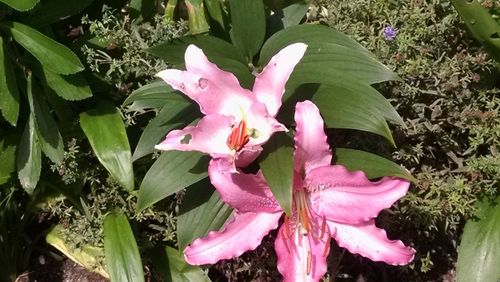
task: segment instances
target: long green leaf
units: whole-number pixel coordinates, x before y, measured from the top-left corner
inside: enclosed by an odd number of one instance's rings
[[[207,178],[196,183],[188,188],[185,195],[182,203],[180,207],[177,219],[177,239],[179,247],[182,251],[194,239],[203,237],[207,235],[209,231],[219,230],[224,224],[232,213],[232,208],[227,205],[220,199],[219,195],[212,186]]]
[[[44,67],[59,74],[73,74],[85,70],[79,59],[70,49],[48,37],[36,30],[26,25],[16,22],[10,22],[6,23],[14,39],[34,56],[37,60],[41,62]]]
[[[233,42],[242,52],[247,58],[248,62],[251,62],[254,55],[258,53],[264,40],[266,29],[264,7],[262,0],[229,0],[230,7],[231,23],[232,23],[231,36]]]
[[[321,112],[328,128],[334,128],[353,129],[365,131],[377,134],[386,138],[391,144],[395,146],[394,140],[387,123],[377,107],[372,104],[367,103],[368,99],[363,99],[362,95],[341,95],[345,88],[329,85],[330,86],[320,87],[314,95],[312,100],[317,105]]]
[[[320,83],[329,77],[339,77],[356,78],[361,83],[370,84],[397,79],[397,76],[385,66],[376,60],[367,50],[354,40],[343,34],[325,26],[315,25],[297,25],[278,32],[268,39],[262,48],[259,61],[261,66],[266,65],[273,55],[283,48],[293,43],[302,42],[308,45],[306,53],[295,69],[288,83],[299,84],[309,82],[316,82]],[[301,78],[307,74],[307,79]]]
[[[7,52],[7,47],[4,43],[2,38],[0,35],[0,109],[4,117],[8,122],[14,126],[16,125],[19,113],[19,95],[15,75],[14,70]]]
[[[199,181],[207,176],[208,156],[196,152],[169,151],[162,154],[156,161],[146,174],[140,187],[137,205],[137,211],[139,212],[170,195]]]
[[[496,282],[500,281],[500,270],[499,266],[500,258],[500,197],[499,195],[493,203],[486,200],[479,202],[478,206],[478,210],[475,216],[467,221],[463,233],[462,238],[458,252],[457,273],[457,282]]]
[[[0,2],[2,2],[15,9],[19,11],[27,11],[33,8],[39,1],[40,0],[0,0]]]
[[[29,115],[29,120],[26,124],[17,152],[16,164],[17,164],[18,177],[22,186],[28,194],[32,194],[39,180],[41,169],[41,149],[38,141],[35,127],[35,123],[33,115]]]
[[[114,106],[107,103],[100,103],[96,108],[80,114],[80,124],[92,147],[94,152],[101,163],[110,173],[119,184],[125,189],[129,191],[133,190],[134,186],[134,178],[131,157],[131,153],[127,135],[125,130],[125,126],[121,117],[118,111]]]
[[[86,80],[83,75],[79,74],[63,75],[58,74],[47,69],[43,69],[43,73],[46,84],[59,96],[66,100],[74,101],[77,100],[82,100],[88,98],[92,96],[92,92]]]
[[[155,81],[145,85],[134,91],[127,97],[123,103],[123,106],[128,106],[128,110],[133,111],[141,111],[154,108],[159,109],[166,105],[167,103],[171,102],[188,101],[183,97],[181,96],[164,81]]]
[[[291,216],[292,204],[292,200],[293,162],[293,140],[286,133],[276,133],[264,146],[264,150],[260,158],[260,166],[267,182],[275,198],[286,213]]]
[[[386,176],[392,176],[404,178],[414,182],[415,180],[407,170],[399,165],[383,157],[367,152],[359,150],[343,148],[336,148],[335,153],[336,163],[346,166],[350,171],[359,170],[364,171],[367,177],[371,179]]]
[[[0,137],[0,185],[6,183],[11,177],[11,173],[15,171],[16,158],[15,157],[16,147],[17,149],[18,138],[17,134],[7,134],[7,135]]]
[[[134,161],[153,152],[154,150],[154,146],[162,140],[170,130],[183,126],[193,121],[200,113],[195,108],[195,106],[183,101],[172,101],[164,106],[163,108],[155,118],[151,120],[144,130],[134,151],[132,159]]]
[[[41,89],[33,83],[30,75],[28,78],[27,94],[31,112],[34,118],[37,135],[42,150],[46,156],[50,158],[53,162],[58,164],[63,161],[64,153],[64,147],[62,138],[56,123],[51,114],[45,100],[43,99]]]
[[[107,215],[104,221],[104,245],[107,268],[111,282],[139,282],[144,281],[144,276],[142,264],[137,244],[126,216],[121,212],[116,211]]]
[[[211,281],[200,267],[188,265],[184,260],[183,254],[176,249],[167,246],[165,247],[158,247],[149,252],[149,256],[157,273],[159,274],[164,282],[206,282]]]

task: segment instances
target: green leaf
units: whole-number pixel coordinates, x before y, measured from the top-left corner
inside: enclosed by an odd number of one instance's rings
[[[230,8],[230,13],[232,26],[231,33],[231,38],[233,42],[245,55],[248,61],[251,62],[254,55],[258,53],[264,41],[266,29],[264,6],[262,0],[229,0]]]
[[[2,38],[0,35],[0,109],[4,117],[11,125],[16,126],[19,113],[19,95],[15,75],[14,70],[7,52],[7,47],[4,43]]]
[[[146,174],[140,187],[137,204],[137,212],[141,211],[166,197],[199,181],[207,176],[207,170],[209,157],[197,152],[169,151],[163,153],[155,162]]]
[[[63,160],[64,156],[64,146],[62,138],[56,123],[51,114],[48,106],[42,96],[42,92],[40,88],[35,86],[37,85],[32,82],[31,75],[29,75],[27,81],[28,81],[27,92],[31,113],[34,118],[37,135],[42,150],[47,157],[56,164],[60,164]]]
[[[499,63],[500,61],[500,25],[495,17],[489,13],[488,9],[478,1],[474,0],[452,0],[451,2],[457,11],[459,15],[463,18],[466,25],[473,35],[485,48]]]
[[[0,2],[2,2],[15,9],[19,11],[27,11],[33,8],[39,1],[40,0],[0,0]]]
[[[224,31],[225,27],[223,12],[223,3],[219,0],[204,0],[204,2],[206,6],[207,11],[210,17],[218,24],[220,29]],[[212,24],[212,29],[213,27],[213,22]]]
[[[475,216],[468,220],[464,228],[460,245],[458,250],[457,273],[457,282],[498,282],[500,279],[500,270],[499,266],[500,258],[500,196],[498,196],[495,201],[491,202],[486,199],[478,203],[478,209]]]
[[[328,82],[329,78],[335,77],[338,79],[344,77],[359,80],[360,83],[370,84],[397,79],[397,75],[381,63],[367,50],[354,40],[343,34],[325,26],[315,25],[297,25],[278,32],[268,39],[262,48],[259,61],[261,66],[266,65],[273,55],[283,48],[293,43],[302,42],[308,45],[306,53],[300,62],[296,67],[288,83],[292,83],[296,86],[302,83],[319,83]]]
[[[6,23],[14,39],[34,56],[45,68],[50,70],[59,74],[73,74],[85,70],[79,59],[70,49],[48,37],[36,30],[23,24],[16,22]]]
[[[94,152],[101,163],[110,173],[119,184],[125,189],[129,191],[133,190],[134,186],[134,178],[132,165],[130,148],[124,124],[120,114],[116,108],[112,105],[107,103],[100,103],[96,108],[80,114],[80,124],[91,145]]]
[[[286,7],[281,10],[275,11],[274,14],[268,17],[268,29],[270,29],[272,34],[282,29],[297,25],[299,24],[306,14],[309,8],[309,1],[300,1],[302,2],[295,3]]]
[[[16,146],[18,142],[18,138],[17,134],[8,134],[0,138],[0,185],[6,183],[11,177],[11,173],[15,171],[15,163],[16,165],[15,158]]]
[[[152,260],[153,266],[164,282],[197,282],[210,281],[210,280],[200,267],[192,266],[186,263],[184,260],[183,254],[176,249],[166,246],[164,248],[160,247],[156,248],[149,252],[149,256]]]
[[[385,137],[395,147],[395,143],[390,130],[386,121],[383,116],[375,105],[368,103],[369,99],[364,99],[363,95],[343,95],[346,89],[338,86],[328,85],[319,88],[314,95],[312,100],[318,107],[328,128],[339,128],[360,130],[370,132]]]
[[[259,161],[262,172],[275,198],[286,213],[290,216],[292,208],[292,192],[293,170],[293,140],[285,133],[277,133],[264,145],[264,149]]]
[[[26,21],[29,25],[38,27],[41,26],[46,26],[55,23],[71,16],[79,13],[92,4],[93,0],[85,0],[73,1],[69,5],[67,0],[51,0],[49,1],[45,1],[39,6],[31,13],[26,17]]]
[[[107,215],[104,221],[104,245],[107,268],[111,282],[138,282],[145,281],[142,264],[137,244],[126,216],[120,211],[116,211]]]
[[[209,231],[220,230],[231,214],[233,210],[221,200],[218,193],[217,194],[207,178],[196,183],[188,188],[185,195],[182,203],[180,207],[177,219],[177,239],[179,248],[182,250],[195,239],[203,237],[207,235]]]
[[[87,98],[92,97],[92,92],[85,78],[81,74],[61,75],[51,71],[47,69],[43,69],[43,73],[46,84],[59,96],[66,100],[74,101],[77,100],[82,100]]]
[[[17,152],[16,164],[17,164],[18,177],[22,186],[28,194],[32,194],[38,183],[41,170],[41,150],[40,145],[37,139],[34,118],[30,113],[29,120],[26,124]]]
[[[133,154],[132,159],[134,161],[153,152],[155,145],[159,144],[169,131],[180,127],[193,121],[199,114],[195,106],[183,101],[172,101],[164,106],[163,108],[155,118],[151,120],[144,130],[141,136]]]
[[[177,103],[182,101],[186,101],[186,99],[180,95],[166,83],[163,81],[155,81],[145,85],[134,91],[127,97],[123,103],[123,106],[128,106],[128,110],[133,111],[143,111],[147,109],[155,108],[159,109],[166,105],[167,103],[172,102]]]
[[[416,181],[407,170],[394,162],[378,155],[359,150],[343,148],[336,148],[334,154],[336,159],[335,163],[343,165],[352,171],[359,170],[364,171],[367,177],[371,179],[386,176],[391,176],[404,178],[414,182]]]
[[[211,60],[218,58],[223,58],[230,59],[241,62],[242,64],[246,64],[245,59],[235,46],[221,39],[211,36],[200,35],[196,36],[186,36],[170,41],[161,43],[145,50],[148,52],[160,58],[164,59],[173,65],[181,67],[184,66],[184,54],[187,47],[191,44],[193,44],[202,49],[206,56]],[[216,63],[218,62],[214,61],[212,62]]]

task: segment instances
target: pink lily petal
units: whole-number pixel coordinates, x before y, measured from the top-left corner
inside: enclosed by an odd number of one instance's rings
[[[329,241],[327,236],[321,240],[310,235],[308,236],[301,235],[298,228],[291,234],[287,235],[287,229],[284,223],[280,229],[277,237],[275,241],[275,248],[278,260],[277,265],[279,271],[282,275],[285,281],[305,281],[318,281],[323,277],[327,270],[326,258],[329,252]]]
[[[263,149],[260,145],[247,145],[242,148],[242,150],[237,153],[235,160],[235,166],[238,167],[246,167],[256,160],[258,156],[259,156]]]
[[[246,251],[255,249],[261,242],[263,237],[271,230],[276,228],[283,212],[271,213],[240,213],[236,212],[232,221],[226,224],[223,231],[216,232],[212,232],[206,237],[194,240],[184,251],[185,261],[192,265],[197,265],[212,264],[223,259],[228,259],[239,256]]]
[[[265,212],[269,213],[282,211],[279,205],[274,198],[270,189],[260,171],[256,175],[241,173],[231,173],[232,163],[226,159],[212,159],[210,162],[208,172],[211,182],[219,193],[223,201],[240,212]]]
[[[232,117],[221,115],[207,115],[200,120],[196,126],[188,126],[180,130],[173,130],[169,132],[164,141],[154,147],[159,150],[199,151],[210,154],[213,157],[225,157],[232,156],[233,153],[227,145],[226,146],[228,136],[231,132],[231,125],[233,121]]]
[[[307,48],[307,45],[302,43],[295,43],[284,48],[275,55],[271,59],[267,65],[263,70],[256,78],[253,89],[258,101],[265,104],[270,115],[275,117],[281,105],[281,100],[285,90],[285,85],[293,70],[304,54]]]
[[[381,261],[393,265],[404,265],[412,261],[414,257],[415,249],[405,246],[403,242],[399,240],[389,240],[387,237],[386,231],[375,226],[374,220],[369,220],[371,221],[356,225],[342,224],[334,222],[328,222],[329,228],[339,245],[347,249],[352,253],[359,254],[374,261]]]
[[[340,165],[335,165],[316,168],[308,173],[305,180],[306,186],[311,192],[309,196],[310,206],[319,216],[324,217],[329,220],[343,223],[354,224],[369,220],[376,217],[380,211],[391,206],[396,201],[402,197],[407,193],[410,184],[407,180],[389,177],[385,177],[376,182],[371,182],[362,171],[349,172],[346,168]]]
[[[210,62],[201,49],[193,45],[189,45],[185,53],[186,71],[170,69],[159,72],[157,76],[161,78],[175,89],[182,92],[199,104],[201,111],[205,114],[216,114],[231,115],[241,120],[242,110],[248,109],[255,100],[250,91],[242,88],[237,79],[232,73],[221,70],[214,64]]]
[[[253,131],[251,135],[250,133],[249,145],[260,145],[265,143],[270,137],[274,132],[283,131],[287,131],[286,127],[282,124],[278,122],[275,118],[269,115],[265,106],[265,105],[259,102],[257,102],[252,105],[247,113],[247,126],[248,130]]]
[[[329,145],[327,142],[327,137],[324,131],[324,125],[323,120],[317,107],[310,101],[296,103],[295,118],[296,125],[294,161],[295,171],[302,175],[306,174],[311,170],[317,167],[325,166],[329,166],[331,163],[332,156]]]

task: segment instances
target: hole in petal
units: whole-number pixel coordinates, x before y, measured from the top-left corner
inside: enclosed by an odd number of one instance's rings
[[[198,82],[198,84],[201,89],[205,89],[208,85],[208,80],[204,78],[200,78]]]
[[[180,140],[180,143],[183,144],[189,144],[189,143],[192,138],[193,137],[189,134],[188,134],[184,136],[183,139]]]

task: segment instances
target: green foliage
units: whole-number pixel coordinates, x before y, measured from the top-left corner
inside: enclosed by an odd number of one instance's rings
[[[452,0],[452,3],[461,17],[463,18],[466,25],[479,42],[489,51],[493,58],[500,62],[500,25],[495,20],[492,15],[490,15],[487,9],[481,5],[478,1]]]
[[[139,282],[144,281],[144,276],[142,263],[137,244],[133,233],[127,218],[121,211],[113,211],[104,218],[104,245],[106,260],[107,270],[110,275],[110,281],[130,282],[135,281]]]
[[[469,219],[464,228],[463,237],[460,245],[457,266],[457,281],[475,281],[494,282],[500,280],[500,270],[498,267],[498,261],[500,261],[500,195],[494,201],[484,200],[478,203],[478,210],[474,218]]]
[[[441,273],[448,271],[456,257],[456,251],[452,245],[458,240],[463,222],[475,212],[474,205],[479,196],[494,197],[499,193],[498,152],[500,148],[498,110],[500,106],[496,65],[469,35],[464,25],[449,1],[379,1],[357,0],[334,4],[330,1],[319,1],[308,13],[309,20],[322,22],[351,35],[392,69],[396,70],[401,82],[377,86],[393,103],[405,122],[407,129],[404,133],[396,131],[395,142],[399,148],[393,156],[411,170],[418,183],[403,200],[392,216],[398,219],[399,231],[411,237],[417,250],[417,256],[413,274],[415,280],[441,279]],[[357,149],[369,146],[367,141],[354,139],[345,145],[341,136],[338,145]],[[392,26],[398,31],[395,40],[384,39],[384,27]],[[498,2],[484,1],[489,3],[490,10],[498,9]],[[379,153],[387,152],[387,148],[379,147],[374,149]],[[420,229],[418,238],[410,235]]]
[[[294,148],[294,143],[292,138],[285,133],[277,133],[264,145],[265,153],[260,156],[259,164],[262,170],[262,172],[274,196],[287,215],[292,216],[292,201],[294,166],[294,160],[293,156]]]
[[[153,18],[151,22],[143,22],[138,24],[134,22],[128,17],[106,6],[103,6],[102,13],[102,19],[98,20],[90,20],[87,16],[82,19],[83,24],[89,25],[89,30],[93,39],[82,46],[85,57],[91,71],[98,73],[107,81],[115,85],[116,88],[126,93],[129,92],[129,88],[135,87],[146,80],[150,80],[153,75],[169,66],[165,62],[157,59],[143,51],[160,42],[178,37],[184,34],[186,29],[185,23],[170,23],[166,24],[159,16]]]
[[[130,147],[124,123],[118,111],[113,105],[103,102],[93,109],[80,114],[80,124],[91,145],[94,152],[101,163],[110,173],[114,178],[125,190],[130,191],[134,190],[134,176],[132,164]]]

